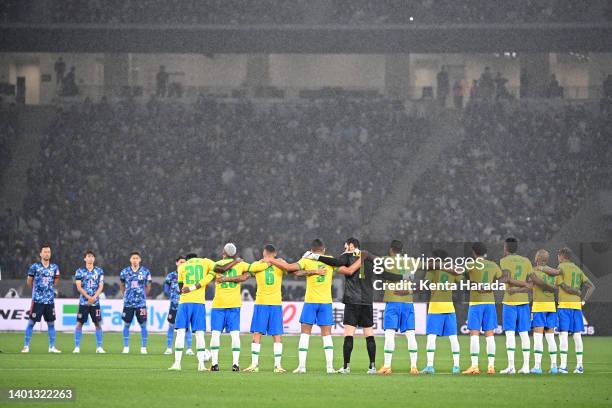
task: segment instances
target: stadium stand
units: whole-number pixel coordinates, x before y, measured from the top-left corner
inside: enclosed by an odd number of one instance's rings
[[[237,240],[246,256],[255,256],[263,236],[280,246],[284,255],[295,259],[314,235],[325,238],[333,252],[346,237],[359,232],[375,212],[386,211],[383,198],[388,197],[406,165],[406,152],[414,151],[431,135],[432,121],[408,114],[399,103],[385,99],[340,99],[258,104],[246,99],[232,102],[202,97],[196,104],[152,101],[143,106],[128,100],[116,104],[83,102],[59,111],[41,141],[40,156],[30,168],[24,208],[14,217],[2,217],[2,245],[9,256],[3,269],[18,277],[36,254],[37,242],[49,239],[57,248],[56,261],[71,271],[80,261],[84,248],[93,247],[109,274],[115,274],[126,261],[126,253],[137,247],[154,270],[166,269],[178,252],[195,249],[208,254],[226,240]],[[524,241],[541,242],[551,238],[578,210],[591,191],[611,187],[608,163],[612,162],[607,136],[612,117],[580,105],[549,101],[476,101],[467,106],[459,121],[463,137],[430,162],[389,234],[407,241],[499,240],[509,233]],[[274,165],[257,166],[262,160]],[[8,241],[7,235],[20,238]]]
[[[16,242],[10,269],[19,274],[36,253],[36,242],[49,239],[57,248],[55,260],[71,271],[80,261],[84,247],[94,248],[110,274],[116,273],[126,261],[126,254],[136,247],[142,251],[147,263],[158,271],[178,254],[187,250],[210,251],[229,238],[242,245],[244,255],[259,249],[264,237],[280,246],[286,255],[298,256],[314,234],[328,238],[330,249],[339,248],[343,239],[352,234],[380,204],[380,199],[389,192],[404,163],[399,158],[398,149],[415,149],[428,133],[429,122],[423,118],[408,116],[402,105],[386,99],[338,99],[307,101],[259,106],[246,100],[230,103],[202,98],[197,104],[163,103],[153,100],[145,106],[126,101],[117,105],[82,103],[60,111],[42,139],[39,157],[29,171],[27,196],[24,202],[23,241]],[[257,166],[262,162],[272,163],[266,166]]]
[[[537,1],[531,0],[498,1],[450,0],[334,0],[330,2],[307,2],[303,0],[262,0],[258,1],[236,0],[176,0],[170,1],[154,0],[136,1],[54,0],[45,2],[47,8],[43,10],[32,10],[40,8],[41,2],[6,0],[0,3],[0,21],[9,22],[31,21],[55,23],[170,24],[294,24],[310,23],[331,24],[437,24],[460,23],[544,23],[609,21],[612,17],[612,6],[605,0],[574,1],[570,0]],[[317,16],[314,22],[311,16]]]

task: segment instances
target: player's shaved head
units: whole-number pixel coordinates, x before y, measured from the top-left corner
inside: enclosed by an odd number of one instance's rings
[[[311,250],[317,252],[319,252],[325,249],[325,246],[322,240],[317,238],[318,239],[314,239],[311,243]]]
[[[392,240],[390,246],[390,250],[391,250],[393,254],[400,254],[403,249],[403,245],[401,241],[397,240]]]
[[[198,257],[197,253],[188,253],[185,257],[186,260],[190,260],[191,259],[196,258]]]
[[[485,256],[487,252],[487,248],[485,244],[481,242],[474,242],[472,246],[472,250],[476,256]]]
[[[266,244],[263,249],[268,253],[273,254],[277,252],[276,248],[271,244]]]
[[[177,263],[181,261],[182,260],[186,260],[185,256],[181,255],[180,255],[175,259],[175,263]]]
[[[518,246],[518,241],[517,239],[512,237],[508,237],[505,241],[504,246],[507,252],[511,254],[513,254],[517,252]]]

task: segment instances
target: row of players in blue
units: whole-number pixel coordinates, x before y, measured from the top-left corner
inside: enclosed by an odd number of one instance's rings
[[[56,337],[55,320],[54,289],[60,275],[59,267],[51,261],[51,245],[43,244],[40,250],[40,261],[32,264],[28,271],[27,283],[32,289],[32,301],[25,333],[23,353],[28,353],[34,325],[43,318],[47,322],[50,353],[61,353],[55,346]],[[123,333],[123,354],[129,353],[130,326],[135,316],[140,326],[141,332],[141,354],[147,354],[147,346],[148,336],[146,324],[147,318],[146,298],[150,290],[152,280],[150,271],[141,264],[141,255],[133,251],[130,255],[130,265],[120,272],[120,286],[124,302],[122,317],[124,322]],[[76,270],[74,277],[80,296],[74,340],[75,346],[73,352],[79,354],[83,326],[90,316],[96,330],[96,353],[106,353],[102,346],[103,334],[101,325],[100,298],[104,284],[104,270],[95,265],[95,253],[89,249],[84,256],[85,266]],[[164,292],[170,300],[170,308],[168,314],[167,349],[164,354],[171,354],[176,314],[178,308],[179,294],[176,270],[168,274],[164,283]],[[194,354],[191,350],[191,332],[187,329],[186,338],[187,354]],[[177,266],[183,258],[176,259]]]

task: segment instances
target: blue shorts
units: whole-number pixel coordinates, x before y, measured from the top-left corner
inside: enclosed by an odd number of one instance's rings
[[[509,305],[503,304],[502,312],[503,316],[503,331],[527,332],[531,329],[530,313],[530,308],[529,304],[517,305]]]
[[[330,326],[334,324],[332,308],[332,303],[304,303],[299,321],[301,323],[313,325],[324,326]]]
[[[558,317],[556,312],[533,312],[532,315],[532,325],[531,323],[532,328],[541,327],[548,329],[552,329],[557,327],[558,323]]]
[[[426,330],[426,334],[434,334],[438,336],[446,336],[457,335],[457,322],[455,313],[442,313],[438,314],[432,313],[427,314]]]
[[[223,332],[224,330],[227,332],[236,331],[240,331],[240,307],[233,308],[212,308],[211,315],[211,330]]]
[[[279,335],[283,334],[283,320],[282,305],[267,305],[255,304],[252,319],[250,330],[252,333],[257,332],[266,335]]]
[[[557,310],[558,318],[558,331],[562,332],[565,331],[573,333],[579,333],[584,331],[584,323],[582,311],[578,309],[564,308],[560,308]]]
[[[496,308],[495,304],[479,304],[477,305],[470,305],[468,311],[468,317],[467,326],[468,330],[488,331],[496,329],[498,326]]]
[[[415,320],[414,307],[413,303],[395,302],[387,302],[385,308],[384,313],[383,330],[391,329],[402,333],[408,330],[415,330]]]
[[[183,303],[178,305],[178,310],[176,314],[176,322],[175,329],[186,329],[190,327],[192,331],[206,331],[206,312],[205,305],[201,303]]]

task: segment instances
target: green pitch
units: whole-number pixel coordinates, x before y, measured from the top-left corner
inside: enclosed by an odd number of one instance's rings
[[[405,337],[397,337],[393,368],[395,373],[390,376],[370,376],[365,374],[367,358],[364,339],[356,338],[351,367],[353,371],[349,376],[324,374],[324,355],[320,336],[311,338],[306,375],[272,374],[272,343],[270,337],[264,340],[260,356],[260,374],[231,373],[231,356],[229,336],[222,336],[219,373],[197,373],[195,356],[183,356],[182,372],[167,372],[174,357],[162,355],[165,348],[165,335],[149,335],[149,355],[139,355],[140,334],[131,336],[131,355],[121,355],[122,341],[120,333],[105,333],[104,347],[109,354],[96,356],[93,333],[83,335],[80,355],[72,355],[73,334],[58,333],[57,347],[64,352],[58,355],[47,354],[47,333],[37,333],[33,336],[30,355],[19,354],[23,337],[22,333],[0,333],[0,388],[21,387],[74,387],[77,401],[58,404],[92,408],[113,406],[150,408],[199,407],[359,407],[471,407],[486,406],[495,407],[591,407],[612,406],[612,337],[585,338],[585,375],[558,375],[472,376],[450,375],[451,355],[447,338],[438,339],[435,376],[409,376],[409,363]],[[283,367],[290,371],[297,366],[297,336],[286,336],[284,340]],[[241,368],[250,364],[250,336],[242,336]],[[500,335],[497,339],[497,370],[506,366],[504,340]],[[462,351],[461,369],[469,367],[468,336],[460,336]],[[336,367],[340,367],[342,359],[342,337],[334,337]],[[419,337],[419,368],[423,368],[425,361],[425,337]],[[49,404],[1,403],[2,407],[49,406]],[[382,363],[383,339],[377,338],[377,365]],[[570,352],[569,367],[573,370],[576,360]],[[544,368],[548,369],[549,360],[546,352],[543,359]],[[517,352],[517,368],[521,365],[522,357]],[[481,356],[481,370],[486,368],[486,361]],[[484,351],[484,338],[480,348]],[[570,351],[574,344],[570,339]]]

